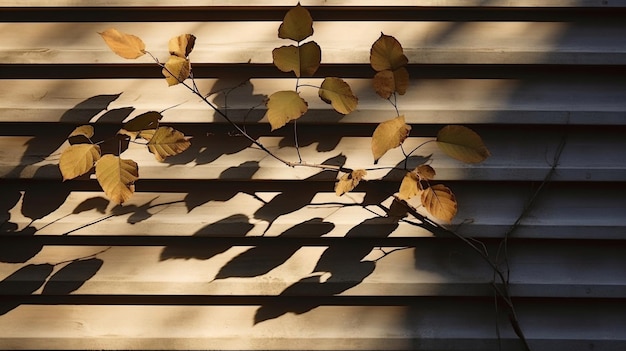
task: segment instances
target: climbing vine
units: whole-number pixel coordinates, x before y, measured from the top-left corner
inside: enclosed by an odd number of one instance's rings
[[[274,153],[258,140],[246,132],[244,126],[237,124],[220,108],[209,100],[196,84],[190,58],[196,39],[193,34],[183,34],[170,39],[168,45],[170,55],[164,63],[147,50],[144,43],[139,37],[111,28],[99,33],[111,50],[122,58],[135,59],[148,54],[161,69],[168,86],[182,85],[198,97],[255,146],[288,167],[312,167],[336,171],[338,175],[334,191],[339,196],[351,191],[362,181],[367,180],[368,170],[399,169],[406,172],[398,190],[398,198],[405,200],[419,199],[417,204],[435,218],[446,221],[452,220],[457,212],[457,202],[452,190],[443,184],[431,184],[437,171],[428,164],[422,164],[413,169],[408,168],[408,160],[426,143],[435,142],[444,154],[465,163],[479,163],[491,155],[479,135],[467,127],[456,125],[445,126],[430,140],[407,152],[402,146],[412,130],[398,108],[398,95],[404,95],[409,86],[408,60],[399,41],[392,36],[383,34],[373,43],[370,53],[370,63],[375,72],[372,87],[378,95],[392,104],[396,115],[376,126],[371,139],[372,165],[356,169],[339,166],[309,163],[301,158],[296,127],[296,122],[308,112],[308,103],[299,95],[302,88],[317,88],[319,98],[329,104],[338,114],[348,114],[358,109],[358,99],[347,82],[339,77],[325,77],[319,86],[300,83],[300,77],[313,77],[321,64],[322,50],[314,40],[308,40],[313,34],[313,20],[308,10],[299,4],[287,12],[278,30],[278,38],[291,41],[291,45],[285,45],[272,50],[273,64],[282,72],[292,72],[295,76],[295,89],[278,91],[270,95],[265,104],[267,109],[265,115],[272,132],[292,123],[294,127],[297,161],[287,160]],[[135,161],[122,158],[123,145],[134,143],[144,145],[159,162],[185,151],[193,141],[177,129],[159,124],[162,117],[160,112],[151,111],[140,115],[123,124],[116,135],[120,145],[118,154],[102,154],[98,141],[91,140],[95,132],[91,125],[78,126],[68,137],[69,146],[63,150],[59,164],[64,181],[95,171],[95,176],[106,195],[114,202],[121,204],[127,201],[135,191],[135,183],[139,178],[139,166]],[[386,153],[400,149],[405,159],[403,167],[378,165]]]

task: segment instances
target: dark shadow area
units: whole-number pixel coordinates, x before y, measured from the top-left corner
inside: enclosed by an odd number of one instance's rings
[[[242,214],[235,214],[214,223],[208,225],[202,228],[192,235],[195,237],[230,237],[237,238],[244,237],[255,225],[248,223],[248,217]],[[206,260],[225,252],[233,245],[218,243],[211,246],[182,244],[178,245],[169,245],[164,248],[160,256],[161,261],[172,259],[197,259]]]
[[[23,296],[30,295],[41,287],[53,270],[54,266],[50,264],[30,264],[19,269],[0,282],[0,292],[4,295],[12,295]],[[20,303],[15,301],[5,302],[1,301],[5,299],[0,299],[0,317],[19,306]]]
[[[316,127],[304,124],[300,124],[297,126],[298,130],[298,146],[302,148],[315,144],[317,144],[316,150],[319,152],[331,152],[337,148],[342,138],[341,134],[330,132],[325,133],[322,139],[318,133],[308,133],[304,132],[307,128],[311,129]],[[289,131],[290,135],[285,137],[279,141],[279,147],[296,147],[294,135],[294,127],[291,123],[284,127]],[[312,113],[318,112],[316,110]]]
[[[79,289],[84,283],[95,275],[102,266],[104,262],[100,259],[96,258],[91,258],[87,259],[80,259],[71,262],[53,274],[48,280],[43,289],[42,294],[51,295],[67,295]]]
[[[0,246],[0,262],[11,263],[24,263],[39,253],[43,247],[42,243],[36,241],[20,240],[19,241],[11,243],[11,245],[4,245]],[[20,230],[17,230],[17,225],[13,223],[9,222],[5,224],[0,232],[0,236],[8,235],[18,237],[21,239],[24,237],[33,237],[37,230],[31,226],[26,227]]]
[[[407,172],[406,170],[413,170],[418,166],[427,163],[430,159],[432,155],[426,156],[412,156],[400,162],[381,179],[378,186],[374,187],[369,187],[362,202],[363,206],[372,205],[378,205],[387,199],[392,194],[398,191],[403,178]],[[382,184],[393,184],[394,189],[390,189]]]
[[[320,257],[311,275],[300,280],[283,291],[276,300],[260,306],[255,315],[255,324],[282,316],[287,313],[302,314],[322,305],[316,298],[332,296],[337,295],[359,284],[374,271],[376,265],[375,261],[362,261],[375,248],[373,244],[367,242],[367,238],[385,238],[398,227],[398,217],[375,217],[364,221],[353,228],[346,234],[345,238],[355,239],[353,241],[329,246]],[[296,303],[286,303],[280,300],[280,296],[297,296],[301,297]]]
[[[73,186],[68,182],[62,182],[55,180],[48,181],[46,180],[39,180],[39,181],[28,184],[24,193],[21,210],[22,214],[34,221],[43,218],[57,209],[64,203],[71,192]],[[35,171],[35,178],[40,174],[46,174],[52,172],[58,173],[60,179],[60,172],[57,165],[44,165]],[[54,181],[54,185],[49,183]]]
[[[92,210],[96,210],[98,213],[105,214],[106,210],[110,203],[109,200],[101,196],[98,196],[87,199],[82,202],[73,210],[72,214],[79,214],[83,212],[91,211]]]
[[[232,277],[253,277],[262,275],[267,273],[283,264],[303,246],[301,244],[288,242],[279,246],[271,245],[254,247],[236,256],[222,267],[214,279],[224,279]],[[328,233],[334,228],[334,224],[324,221],[320,218],[313,218],[288,229],[279,236],[282,238],[303,238],[320,237]]]

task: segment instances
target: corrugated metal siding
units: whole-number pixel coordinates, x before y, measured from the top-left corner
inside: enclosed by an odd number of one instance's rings
[[[146,59],[127,62],[110,53],[96,33],[113,26],[141,37],[157,56],[163,56],[168,38],[188,32],[198,37],[192,59],[200,88],[207,91],[233,87],[250,77],[254,79],[229,94],[229,115],[276,153],[292,160],[295,156],[290,129],[270,133],[262,107],[249,112],[275,90],[293,88],[293,79],[271,66],[271,48],[284,44],[274,36],[280,20],[292,2],[162,1],[0,1],[0,349],[325,349],[524,350],[504,304],[494,296],[494,271],[464,242],[429,222],[415,226],[386,214],[402,173],[371,172],[369,177],[382,179],[361,184],[351,196],[338,198],[333,194],[334,173],[305,168],[289,169],[255,149],[185,90],[166,87],[157,68]],[[413,127],[407,149],[419,144],[445,124],[464,124],[479,132],[494,155],[484,163],[469,166],[447,159],[434,147],[424,147],[440,180],[454,190],[461,208],[450,229],[481,242],[494,260],[505,235],[509,235],[506,254],[500,249],[499,267],[508,272],[519,324],[532,350],[626,350],[626,3],[618,1],[385,1],[306,1],[316,22],[314,39],[322,46],[323,64],[312,83],[332,75],[346,78],[361,100],[358,111],[341,119],[316,98],[316,91],[302,91],[311,111],[298,122],[303,159],[313,163],[331,162],[357,168],[370,164],[370,135],[378,123],[396,115],[391,106],[372,92],[369,48],[382,32],[399,38],[410,61],[411,85],[398,106]],[[93,122],[100,133],[115,131],[124,119],[149,111],[175,107],[164,112],[164,122],[194,136],[192,149],[161,164],[133,144],[125,154],[139,162],[141,178],[134,198],[122,207],[109,204],[93,179],[61,182],[55,159],[68,133],[77,125]],[[386,155],[381,162],[392,166],[403,161],[401,153]]]

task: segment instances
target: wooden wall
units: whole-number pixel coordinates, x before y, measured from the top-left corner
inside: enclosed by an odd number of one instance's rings
[[[271,49],[284,44],[275,33],[291,1],[0,0],[0,349],[285,349],[524,350],[510,322],[507,309],[494,295],[494,271],[462,241],[413,218],[400,219],[386,214],[402,176],[401,172],[370,172],[371,181],[360,185],[352,194],[338,198],[332,191],[337,174],[314,169],[285,167],[254,148],[183,87],[168,88],[149,57],[127,62],[111,53],[97,33],[111,27],[140,36],[156,56],[166,58],[168,38],[190,32],[198,38],[191,57],[199,86],[206,92],[227,89],[253,78],[228,95],[229,115],[278,155],[296,160],[291,128],[270,132],[261,102],[274,91],[293,88],[294,80],[272,66]],[[400,110],[413,127],[406,149],[421,143],[445,124],[465,124],[482,135],[493,156],[481,164],[465,165],[445,157],[432,143],[420,149],[437,171],[437,178],[456,193],[460,211],[448,228],[482,242],[494,261],[505,234],[509,237],[506,255],[501,249],[499,267],[510,272],[510,289],[520,325],[532,350],[626,350],[626,2],[613,0],[434,1],[302,0],[316,21],[314,38],[322,48],[322,66],[314,78],[303,81],[318,85],[324,75],[346,77],[360,99],[358,111],[343,118],[328,109],[313,90],[302,90],[311,111],[297,123],[304,160],[361,168],[371,166],[370,135],[378,123],[396,115],[390,104],[372,92],[369,48],[382,32],[400,40],[410,61],[411,82],[407,94],[398,100]],[[122,207],[109,203],[93,178],[62,182],[56,163],[67,134],[77,125],[93,123],[99,136],[118,129],[122,121],[151,110],[165,111],[163,122],[194,136],[191,150],[161,163],[134,144],[123,154],[139,162],[140,175],[135,196]],[[380,164],[395,165],[403,159],[399,151],[385,155]],[[217,94],[211,100],[223,105],[224,95]]]

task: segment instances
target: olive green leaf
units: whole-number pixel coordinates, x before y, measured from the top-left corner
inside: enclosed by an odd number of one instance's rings
[[[129,121],[124,124],[122,128],[117,133],[120,134],[129,136],[132,140],[136,139],[140,132],[144,130],[154,129],[158,128],[160,119],[164,116],[159,112],[153,111],[149,111],[135,117]]]
[[[185,58],[174,55],[171,55],[163,68],[162,73],[165,77],[168,84],[170,86],[176,85],[182,82],[189,77],[191,70],[191,65],[189,60]]]
[[[377,71],[390,70],[396,70],[407,65],[409,59],[404,55],[402,47],[398,40],[391,36],[385,35],[381,32],[381,36],[373,44],[370,51],[370,62],[373,69]]]
[[[321,59],[321,49],[318,44],[312,41],[299,46],[290,45],[277,48],[272,51],[273,61],[274,65],[283,72],[288,72],[293,71],[296,77],[309,77],[314,75],[320,65]]]
[[[401,67],[395,70],[384,70],[376,73],[373,80],[373,86],[377,94],[387,100],[393,93],[397,93],[401,95],[405,94],[409,84],[409,73],[405,67]]]
[[[282,127],[292,120],[298,119],[300,117],[308,110],[308,105],[306,101],[300,97],[296,91],[279,91],[269,96],[266,103],[267,109],[266,116],[270,123],[272,131]]]
[[[318,95],[324,101],[331,104],[336,111],[344,115],[352,112],[356,109],[358,102],[358,98],[353,93],[349,85],[342,79],[334,77],[326,77],[320,87]]]
[[[401,145],[408,136],[411,127],[405,123],[405,117],[402,115],[379,124],[373,133],[371,147],[375,162],[376,162],[388,151]]]
[[[467,127],[456,125],[449,125],[439,130],[436,141],[441,150],[451,157],[463,162],[470,163],[478,163],[483,161],[490,156],[490,153],[479,135]]]
[[[285,16],[278,30],[278,37],[284,39],[290,39],[299,42],[305,39],[313,34],[313,26],[312,28],[313,20],[308,10],[304,8],[298,3],[297,6],[289,10]]]

